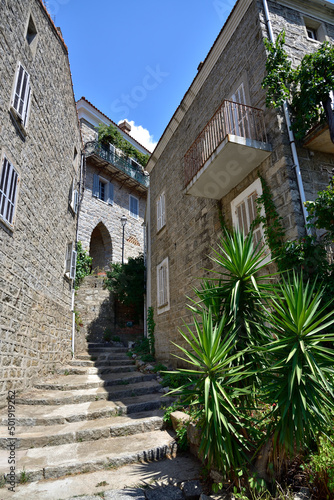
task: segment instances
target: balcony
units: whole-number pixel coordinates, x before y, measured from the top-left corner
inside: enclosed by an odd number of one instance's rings
[[[184,158],[185,182],[185,194],[212,199],[220,199],[225,195],[271,154],[271,145],[267,142],[267,138],[262,110],[241,104],[225,100],[187,152]]]
[[[331,140],[329,131],[328,124],[324,123],[321,123],[312,128],[312,129],[306,136],[303,143],[303,146],[308,149],[316,151],[320,151],[324,153],[328,153],[333,154],[334,152],[334,145]]]
[[[111,145],[107,146],[103,145],[97,141],[91,141],[85,144],[86,157],[98,167],[105,167],[113,176],[117,180],[130,188],[135,188],[139,191],[146,192],[149,186],[149,174],[137,163],[129,158],[122,156],[115,147]]]

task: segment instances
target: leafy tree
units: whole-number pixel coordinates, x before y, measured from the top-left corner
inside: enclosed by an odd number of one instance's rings
[[[137,317],[143,319],[144,305],[145,277],[145,267],[143,254],[135,258],[129,258],[128,262],[123,264],[119,263],[115,263],[111,264],[111,270],[107,272],[107,278],[105,281],[106,286],[110,291],[114,293],[117,300],[127,306],[134,306]]]
[[[83,249],[81,241],[78,241],[77,246],[77,254],[76,271],[75,284],[75,288],[78,289],[80,284],[85,276],[91,274],[92,259],[87,252]]]
[[[334,143],[334,117],[332,107],[331,92],[334,87],[334,47],[329,42],[325,42],[313,53],[305,55],[297,69],[292,69],[288,56],[283,47],[285,42],[285,33],[281,31],[274,44],[268,40],[264,41],[268,54],[266,65],[267,74],[262,83],[263,88],[267,88],[266,106],[277,108],[286,100],[290,101],[293,115],[292,127],[298,139],[302,139],[307,131],[320,121],[327,121],[332,142]]]
[[[324,190],[318,193],[318,195],[315,201],[311,201],[305,202],[309,213],[309,218],[317,229],[326,229],[330,240],[334,241],[334,176],[330,182],[329,186]]]

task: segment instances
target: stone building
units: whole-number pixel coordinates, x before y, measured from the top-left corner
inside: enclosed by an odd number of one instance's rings
[[[156,351],[158,359],[173,362],[176,349],[170,341],[180,342],[179,328],[190,319],[186,296],[192,296],[192,288],[213,264],[210,258],[221,234],[220,211],[229,225],[239,225],[247,232],[254,217],[255,200],[262,192],[259,172],[271,189],[274,203],[283,221],[287,239],[294,239],[305,236],[305,210],[302,201],[315,199],[317,192],[328,184],[328,169],[333,168],[333,147],[326,129],[317,130],[296,147],[290,145],[289,128],[282,110],[270,110],[265,107],[265,90],[260,86],[265,74],[266,51],[263,41],[272,30],[275,39],[283,29],[286,33],[286,47],[294,65],[298,64],[304,55],[317,49],[323,40],[334,40],[334,4],[321,0],[304,1],[298,0],[238,0],[205,60],[199,65],[197,74],[166,128],[149,162],[150,182],[148,222],[150,233],[148,259],[150,270],[148,281],[148,304],[154,307],[156,327]],[[259,227],[256,236],[263,239],[263,228]]]
[[[150,152],[129,135],[132,127],[126,121],[118,126],[83,97],[76,103],[84,145],[85,156],[84,173],[84,190],[80,206],[80,213],[78,227],[78,239],[92,258],[93,276],[86,277],[76,294],[75,307],[83,324],[76,336],[76,351],[87,347],[87,341],[102,341],[105,332],[109,331],[126,341],[132,339],[131,334],[143,334],[143,325],[132,326],[133,314],[114,299],[104,287],[105,274],[111,262],[127,262],[129,257],[134,257],[144,253],[144,220],[149,179],[148,174],[136,160],[125,156],[122,151],[112,145],[104,146],[99,143],[97,130],[98,124],[113,125],[128,143],[145,156]],[[123,326],[128,323],[132,325],[127,329]]]
[[[147,172],[133,159],[124,157],[121,152],[112,145],[106,149],[98,143],[98,136],[96,128],[99,124],[114,125],[127,141],[139,151],[144,154],[150,154],[147,150],[129,135],[131,128],[130,124],[124,121],[119,127],[87,100],[83,96],[77,103],[77,107],[85,150],[86,164],[85,162],[84,183],[85,187],[80,212],[78,234],[78,239],[82,242],[83,248],[89,252],[93,259],[93,269],[102,273],[107,270],[110,262],[121,262],[123,249],[124,253],[124,261],[139,254],[144,252],[143,227],[149,178]],[[123,228],[121,220],[123,216],[127,217],[124,229],[124,250],[123,247]]]
[[[74,243],[76,236],[76,204],[80,172],[82,146],[72,86],[67,49],[60,31],[55,27],[41,0],[15,0],[15,2],[1,2],[0,37],[1,70],[0,91],[0,258],[1,264],[0,293],[0,400],[3,404],[8,390],[20,390],[30,386],[36,378],[51,372],[57,365],[71,359],[72,314],[71,309],[72,272],[75,265]]]

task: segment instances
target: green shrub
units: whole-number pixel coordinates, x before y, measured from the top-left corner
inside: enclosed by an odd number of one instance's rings
[[[334,498],[334,449],[333,442],[325,436],[321,436],[319,440],[319,446],[317,454],[312,455],[309,466],[310,470],[311,481],[315,484],[319,492],[323,494],[323,498],[332,499]]]
[[[92,257],[90,257],[88,253],[82,247],[81,241],[77,241],[77,255],[76,270],[75,285],[75,289],[78,289],[84,277],[91,274],[92,261]]]

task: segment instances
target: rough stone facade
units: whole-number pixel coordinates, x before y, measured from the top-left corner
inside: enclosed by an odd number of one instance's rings
[[[1,156],[0,173],[4,168],[5,156],[19,175],[14,219],[10,225],[2,216],[0,223],[0,260],[1,264],[0,293],[0,402],[4,403],[8,390],[21,390],[31,385],[37,377],[41,377],[52,371],[57,364],[71,359],[71,282],[64,276],[66,245],[75,240],[76,226],[76,217],[69,206],[69,197],[72,184],[79,181],[81,142],[66,46],[52,22],[40,0],[19,0],[8,2],[1,0],[0,5],[0,55],[2,64],[0,87],[0,152]],[[24,128],[11,107],[18,63],[22,64],[29,75],[31,88],[29,120]]]
[[[236,17],[241,4],[246,2],[239,2],[222,31],[223,37],[234,25],[228,40],[203,82],[199,84],[201,71],[206,70],[218,49],[219,37],[186,95],[156,149],[148,166],[150,173],[150,250],[149,305],[154,306],[156,327],[156,352],[158,359],[177,364],[173,354],[177,350],[170,341],[181,343],[181,338],[177,331],[186,322],[191,320],[186,307],[188,297],[193,295],[192,288],[214,266],[209,256],[213,254],[212,248],[216,248],[221,231],[219,212],[220,208],[227,223],[232,225],[231,201],[255,181],[260,173],[270,186],[274,202],[279,213],[282,217],[287,239],[294,239],[305,235],[305,226],[292,156],[284,117],[279,112],[265,108],[265,92],[261,86],[265,71],[266,53],[262,38],[268,37],[262,1],[253,0],[237,22]],[[246,176],[219,201],[186,195],[184,191],[184,156],[224,99],[230,99],[242,81],[244,85],[248,105],[262,109],[269,143],[273,149],[271,155]],[[287,7],[278,1],[268,1],[275,36],[285,28],[287,46],[294,63],[298,63],[304,54],[317,48],[320,43],[308,39],[303,16],[295,8]],[[321,170],[324,165],[332,169],[333,155],[310,151],[299,146],[298,151],[303,180],[307,199],[314,199],[318,190],[323,188],[328,182],[328,173]],[[168,257],[169,305],[158,314],[157,267]],[[161,193],[165,193],[166,225],[157,232],[157,203]],[[333,24],[323,23],[329,39],[333,39],[334,9],[326,9],[326,17],[331,16]],[[249,160],[245,156],[244,165]]]

